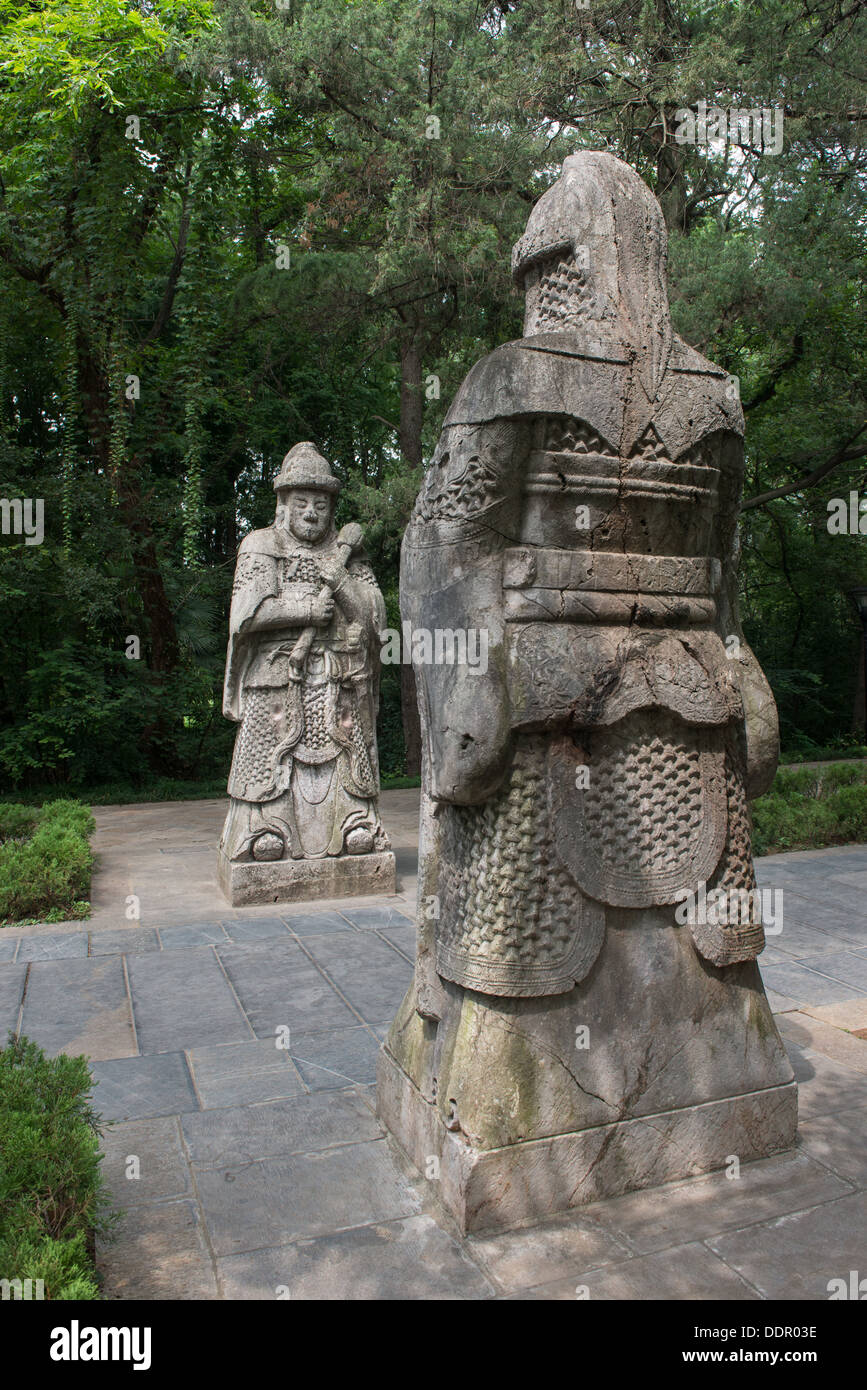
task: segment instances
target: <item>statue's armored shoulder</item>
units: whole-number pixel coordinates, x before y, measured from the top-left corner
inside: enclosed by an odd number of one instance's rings
[[[521,409],[519,400],[525,389],[526,355],[518,340],[501,345],[474,364],[458,389],[444,421],[445,426],[463,423],[473,423],[492,418],[492,405],[499,404],[498,414],[509,415]]]
[[[742,436],[744,432],[744,418],[740,403],[737,378],[728,373],[675,335],[672,340],[672,348],[667,374],[670,394],[678,394],[684,401],[684,390],[700,406],[704,429],[725,429]]]
[[[346,568],[351,577],[368,584],[374,588],[378,588],[377,579],[366,556],[363,554],[349,559]]]
[[[271,526],[250,532],[242,541],[238,553],[238,558],[250,555],[263,555],[277,558],[284,555],[286,551],[285,541],[281,539],[275,527]]]

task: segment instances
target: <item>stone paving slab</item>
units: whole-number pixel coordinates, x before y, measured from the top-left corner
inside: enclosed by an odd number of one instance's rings
[[[740,1166],[739,1177],[729,1177],[723,1171],[616,1198],[586,1208],[586,1217],[634,1252],[645,1255],[668,1247],[702,1241],[719,1232],[746,1227],[846,1195],[852,1190],[850,1185],[807,1154],[799,1150]]]
[[[20,962],[75,958],[88,955],[88,934],[83,930],[75,935],[63,934],[47,934],[41,937],[30,937],[21,941],[16,960]]]
[[[294,934],[301,938],[331,933],[346,933],[353,929],[353,924],[347,916],[335,911],[324,911],[287,915],[287,925]],[[385,909],[383,915],[384,921],[390,909]]]
[[[312,1239],[299,1240],[292,1245],[218,1259],[217,1264],[224,1297],[232,1299],[266,1299],[289,1295],[294,1300],[472,1300],[492,1297],[494,1289],[477,1267],[465,1256],[459,1243],[444,1232],[430,1216],[420,1215]]]
[[[175,1052],[152,1056],[112,1060],[94,1063],[91,1068],[95,1083],[94,1106],[105,1122],[180,1115],[200,1108],[184,1054]]]
[[[361,909],[349,909],[343,915],[354,926],[363,930],[371,929],[382,930],[389,927],[401,927],[414,926],[413,916],[391,907],[372,907]]]
[[[414,965],[417,940],[416,926],[412,924],[405,927],[392,927],[384,930],[381,934],[388,942],[398,950]]]
[[[336,1094],[321,1093],[274,1104],[255,1104],[183,1116],[181,1124],[186,1148],[194,1168],[203,1169],[226,1163],[242,1163],[300,1153],[315,1153],[334,1147],[382,1138],[385,1132],[368,1104],[352,1091]]]
[[[847,984],[823,974],[799,961],[784,965],[772,965],[761,967],[762,978],[777,992],[801,1003],[833,1003],[856,997],[864,991],[856,984]]]
[[[855,986],[857,996],[863,996],[867,991],[867,956],[854,951],[844,951],[824,954],[812,962],[810,968],[842,983],[848,987]]]
[[[858,998],[839,1004],[821,1006],[804,1006],[804,1012],[809,1016],[828,1023],[840,1029],[850,1031],[867,1028],[867,998]]]
[[[818,925],[807,913],[799,917],[792,905],[793,900],[787,893],[784,904],[782,931],[776,934],[766,933],[766,949],[762,953],[760,959],[763,965],[772,953],[777,952],[815,964],[818,956],[852,948],[856,941],[844,931],[836,932],[828,925]]]
[[[125,1211],[111,1244],[98,1242],[100,1265],[104,1273],[103,1297],[109,1299],[206,1300],[218,1298],[216,1279],[199,1205],[195,1201],[184,1199],[130,1207]]]
[[[549,1222],[530,1228],[484,1237],[469,1237],[467,1248],[500,1290],[509,1293],[529,1287],[558,1283],[572,1278],[574,1269],[595,1268],[611,1262],[621,1262],[632,1253],[627,1245],[584,1214]]]
[[[810,1049],[860,1073],[867,1073],[867,1050],[862,1039],[800,1011],[780,1016],[777,1020],[777,1025],[783,1038]]]
[[[311,956],[337,986],[365,1022],[378,1024],[382,1019],[393,1017],[404,997],[412,976],[412,965],[389,944],[369,934],[362,935],[344,934],[311,938],[306,943]]]
[[[160,936],[155,928],[134,928],[127,930],[106,930],[90,933],[89,954],[93,956],[111,954],[134,954],[161,950]]]
[[[290,1032],[352,1026],[362,1020],[336,992],[311,958],[303,952],[296,941],[276,942],[219,949],[219,957],[255,1033],[258,1038],[274,1038],[277,1029],[288,1027]]]
[[[132,1121],[114,1125],[106,1131],[102,1146],[103,1154],[102,1172],[106,1184],[119,1207],[125,1208],[189,1195],[193,1189],[189,1165],[183,1149],[179,1120],[176,1115],[164,1118]]]
[[[7,1033],[17,1031],[28,970],[26,965],[5,964],[0,966],[0,1037],[5,1045]]]
[[[511,1294],[511,1300],[620,1300],[663,1300],[686,1301],[716,1299],[751,1301],[761,1296],[751,1285],[702,1244],[686,1244],[652,1255],[634,1257],[620,1263],[593,1269],[577,1267],[570,1278]]]
[[[291,1057],[303,1080],[311,1091],[342,1089],[352,1083],[371,1084],[376,1081],[376,1060],[381,1041],[367,1027],[358,1027],[309,1033],[294,1031],[291,1037]]]
[[[239,1042],[189,1050],[187,1056],[197,1093],[203,1109],[219,1108],[284,1099],[305,1093],[300,1074],[286,1050],[275,1046],[275,1040]]]
[[[289,930],[286,920],[280,917],[266,918],[242,921],[224,920],[221,925],[226,935],[231,942],[238,944],[267,940],[276,937],[285,938]]]
[[[123,961],[114,955],[92,959],[36,960],[29,968],[21,1031],[52,1054],[63,1052],[69,1055],[85,1054],[96,1060],[135,1056],[138,1052]]]
[[[785,1038],[787,1052],[793,1067],[798,1085],[799,1116],[801,1120],[837,1109],[863,1105],[867,1117],[867,1075],[862,1071],[855,1071],[832,1060],[811,1048],[804,1048]]]
[[[850,1109],[843,1109],[806,1117],[799,1126],[800,1142],[807,1153],[843,1179],[854,1183],[860,1189],[867,1188],[867,1144],[865,1140],[864,1108],[860,1105]]]
[[[852,885],[857,891],[867,892],[867,869],[863,869],[856,872],[839,874],[840,882],[848,885]]]
[[[850,1270],[863,1270],[867,1240],[867,1204],[862,1191],[756,1227],[710,1238],[708,1245],[757,1289],[764,1298],[795,1300],[828,1300],[828,1282],[836,1277],[848,1280]]]
[[[394,1163],[384,1139],[324,1150],[197,1171],[197,1191],[215,1252],[219,1256],[281,1245],[302,1237],[330,1234],[344,1228],[358,1227],[418,1213],[421,1202]]]
[[[163,950],[181,949],[214,944],[225,944],[229,939],[220,922],[204,922],[185,925],[160,928],[159,934]]]
[[[134,1015],[140,1050],[143,1054],[168,1052],[203,1044],[246,1040],[253,1036],[252,1030],[214,952],[205,945],[198,948],[134,955],[127,958]]]

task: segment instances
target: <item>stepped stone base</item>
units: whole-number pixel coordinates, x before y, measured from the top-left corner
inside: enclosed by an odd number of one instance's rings
[[[232,862],[218,851],[218,883],[232,907],[279,902],[295,902],[378,894],[392,894],[396,892],[395,856],[390,850],[366,855],[260,862]]]
[[[485,1151],[472,1146],[462,1133],[449,1130],[435,1105],[427,1101],[384,1048],[378,1062],[378,1111],[383,1122],[417,1168],[426,1174],[433,1156],[439,1160],[438,1196],[465,1232],[511,1229],[602,1199],[723,1168],[733,1155],[745,1163],[792,1147],[797,1129],[797,1088],[794,1082],[737,1096]]]

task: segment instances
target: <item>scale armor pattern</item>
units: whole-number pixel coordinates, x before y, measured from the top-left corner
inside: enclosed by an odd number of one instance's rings
[[[234,578],[232,592],[233,596],[237,595],[240,591],[254,584],[257,579],[267,580],[271,573],[271,561],[266,557],[247,552],[239,555]]]
[[[746,893],[752,895],[757,889],[751,846],[751,822],[745,788],[739,761],[728,749],[726,757],[727,829],[726,844],[717,869],[708,887],[708,892],[721,889],[728,895],[727,903],[735,903],[739,919],[741,910],[739,894]],[[736,920],[725,924],[693,923],[691,929],[696,948],[701,955],[715,965],[722,966],[755,958],[764,949],[764,928],[759,921],[753,921],[752,904],[756,901],[750,896],[749,921]]]
[[[245,713],[236,740],[229,782],[230,795],[243,797],[245,789],[268,786],[272,778],[272,758],[280,739],[273,711],[274,692],[269,689],[250,688],[245,693]],[[282,702],[282,694],[277,698]]]
[[[593,296],[587,282],[587,271],[577,264],[573,255],[548,268],[543,268],[539,281],[536,320],[537,331],[547,328],[559,330],[580,325],[587,318]]]
[[[643,710],[622,720],[613,727],[592,735],[592,772],[584,795],[586,832],[600,865],[616,870],[626,857],[651,874],[661,873],[680,861],[684,848],[700,834],[705,814],[701,770],[701,754],[686,727],[677,718],[657,718],[652,735],[646,730],[647,716]]]
[[[304,722],[303,744],[308,749],[319,750],[334,746],[327,727],[328,697],[328,684],[312,685],[304,683],[302,691]]]
[[[445,946],[469,958],[520,966],[559,965],[573,948],[580,893],[554,851],[549,822],[546,792],[547,778],[545,736],[516,736],[512,769],[501,791],[480,807],[444,806],[442,905],[438,936]]]
[[[318,586],[321,582],[319,568],[314,558],[307,551],[298,552],[281,562],[284,568],[281,578],[283,582],[298,583],[306,583]]]

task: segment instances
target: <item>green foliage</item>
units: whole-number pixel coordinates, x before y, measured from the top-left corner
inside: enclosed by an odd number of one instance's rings
[[[0,808],[0,825],[3,829],[0,845],[0,924],[6,925],[23,920],[52,921],[65,920],[89,915],[88,895],[94,858],[88,838],[96,826],[89,809],[75,801],[57,800],[46,805],[36,814],[26,806],[6,805]],[[33,829],[22,838],[21,832],[28,823]]]
[[[33,808],[25,805],[10,803],[0,803],[0,844],[10,840],[23,839],[30,835],[36,824],[37,815]]]
[[[753,805],[754,834],[753,846],[755,854],[765,854],[777,851],[808,849],[867,840],[867,761],[820,768],[780,769],[771,790]]]
[[[93,1234],[109,1230],[108,1197],[101,1177],[98,1138],[99,1120],[88,1097],[93,1085],[86,1058],[60,1055],[50,1060],[34,1042],[13,1036],[0,1052],[0,1258],[0,1278],[44,1280],[46,1300],[97,1299],[99,1295],[93,1252]]]
[[[799,738],[795,748],[782,755],[780,760],[782,764],[794,764],[813,761],[822,762],[839,760],[867,758],[867,746],[853,735],[839,737],[829,744],[817,745],[805,738]]]
[[[149,785],[217,783],[228,771],[234,728],[221,718],[222,665],[233,564],[242,534],[273,519],[272,477],[290,444],[309,437],[331,459],[344,484],[337,521],[360,517],[394,627],[400,538],[451,395],[473,360],[521,332],[521,299],[509,282],[509,249],[564,154],[579,146],[608,149],[632,163],[658,192],[671,234],[669,279],[674,324],[689,342],[739,378],[747,422],[747,468],[741,578],[745,631],[777,694],[785,748],[824,745],[852,730],[861,644],[846,589],[867,581],[863,538],[827,534],[827,499],[864,487],[867,329],[863,300],[865,163],[858,68],[867,11],[830,0],[742,4],[597,0],[587,9],[535,0],[512,6],[449,0],[228,0],[0,0],[0,495],[45,499],[44,544],[0,540],[0,787],[19,794],[113,783],[147,798]],[[721,105],[785,107],[783,152],[700,149],[672,141],[675,110],[703,98]],[[383,770],[399,774],[404,760],[398,670],[384,672],[379,730]],[[826,463],[830,472],[809,487],[811,471]]]

